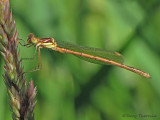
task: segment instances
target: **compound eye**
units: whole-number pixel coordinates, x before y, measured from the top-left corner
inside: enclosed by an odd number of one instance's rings
[[[29,33],[28,36],[27,43],[32,43],[31,39],[32,40],[33,37],[34,39],[34,35],[31,33]]]
[[[31,33],[28,34],[28,39],[30,39],[34,37],[35,36]]]

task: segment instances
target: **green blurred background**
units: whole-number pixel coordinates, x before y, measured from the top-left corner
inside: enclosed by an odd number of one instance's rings
[[[72,55],[59,53],[46,49],[41,49],[42,57],[42,69],[39,71],[27,74],[26,76],[28,83],[32,78],[37,88],[38,92],[36,97],[37,103],[34,111],[35,115],[35,120],[138,120],[160,120],[160,55],[160,4],[160,0],[76,0],[11,0],[11,5],[13,12],[13,16],[16,22],[16,26],[19,34],[19,38],[26,40],[28,33],[33,33],[38,37],[53,37],[57,40],[68,41],[79,45],[100,48],[120,52],[125,57],[125,64],[138,68],[149,73],[152,77],[150,80],[129,71],[113,66],[105,66],[89,63],[79,59]],[[2,74],[4,74],[3,67],[3,61],[1,58],[0,61],[0,120],[11,120],[11,114],[9,110],[8,99],[5,85],[3,81]],[[19,47],[21,57],[33,57],[35,48],[27,48],[20,46]],[[23,64],[25,71],[30,70],[38,65],[38,57],[34,60],[23,61]],[[141,117],[137,114],[148,115],[153,115],[153,117]]]

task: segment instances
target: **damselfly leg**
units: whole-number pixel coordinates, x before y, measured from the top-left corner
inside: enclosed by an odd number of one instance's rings
[[[41,58],[40,47],[36,46],[35,52],[33,57],[29,58],[21,58],[20,62],[21,61],[22,62],[24,60],[34,60],[36,57],[37,51],[38,49],[38,59],[39,61],[37,67],[36,67],[31,70],[25,72],[22,74],[33,72],[40,70],[42,66],[41,63]],[[26,43],[28,44],[23,44],[19,42],[21,46],[26,46],[28,48],[34,45],[35,44],[30,44]],[[21,38],[21,40],[22,40],[22,39]],[[23,42],[24,42],[24,41],[23,40]]]

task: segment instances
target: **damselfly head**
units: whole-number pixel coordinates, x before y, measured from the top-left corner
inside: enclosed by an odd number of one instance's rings
[[[38,41],[36,37],[33,37],[35,36],[31,33],[29,33],[27,41],[27,43],[32,44],[36,44]]]

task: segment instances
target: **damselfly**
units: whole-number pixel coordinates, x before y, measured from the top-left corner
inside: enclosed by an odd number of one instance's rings
[[[136,73],[143,76],[147,78],[150,78],[150,75],[147,73],[138,69],[128,66],[123,64],[123,58],[121,54],[120,53],[104,50],[99,49],[95,48],[85,47],[80,46],[71,44],[67,42],[62,41],[58,41],[53,38],[48,37],[46,38],[39,38],[35,37],[31,32],[28,36],[27,42],[28,43],[23,46],[31,47],[32,46],[36,46],[35,54],[34,57],[35,57],[37,49],[38,49],[38,56],[40,56],[40,48],[46,48],[63,53],[69,53],[74,55],[86,61],[98,64],[107,65],[114,65],[125,69]],[[41,58],[39,61],[39,68],[41,63]]]

